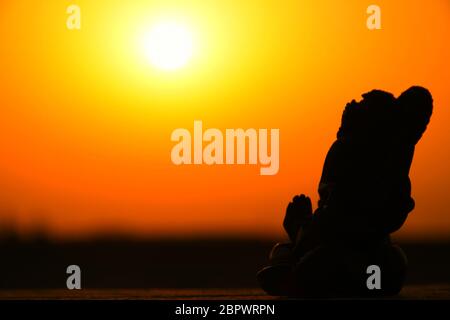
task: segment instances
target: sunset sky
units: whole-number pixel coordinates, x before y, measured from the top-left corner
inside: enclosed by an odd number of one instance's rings
[[[226,0],[209,1],[79,0],[68,1],[2,0],[0,6],[0,223],[12,223],[23,235],[40,228],[57,238],[116,232],[142,236],[185,236],[210,235],[275,237],[281,235],[284,210],[294,194],[305,193],[317,201],[317,186],[326,152],[335,138],[343,108],[347,102],[374,88],[383,89],[398,95],[412,85],[423,85],[433,93],[435,109],[429,129],[417,146],[411,176],[416,207],[399,235],[406,237],[434,237],[450,233],[450,40],[450,4],[449,0],[347,1],[248,1]],[[193,129],[194,120],[202,120],[204,128],[280,128],[280,169],[276,176],[260,176],[258,165],[175,166],[171,161],[171,132],[178,128]],[[183,67],[169,72],[153,66],[143,48],[142,36],[149,33],[158,21],[174,21],[185,27],[192,37],[192,56]],[[382,30],[368,30],[366,9],[371,3],[381,7]],[[66,7],[76,3],[81,9],[81,30],[68,30]]]

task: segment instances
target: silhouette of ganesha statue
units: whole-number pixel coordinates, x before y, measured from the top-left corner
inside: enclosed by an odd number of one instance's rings
[[[414,86],[405,91],[396,99],[392,94],[376,89],[362,95],[363,99],[358,102],[354,100],[346,105],[336,140],[330,148],[326,157],[318,189],[319,193],[318,208],[313,212],[310,198],[304,195],[295,196],[288,206],[283,224],[290,241],[276,244],[270,253],[268,265],[258,272],[257,278],[262,288],[270,295],[314,297],[369,296],[383,296],[399,294],[403,286],[407,269],[407,259],[401,248],[391,242],[390,234],[401,228],[415,204],[411,196],[411,185],[409,173],[416,145],[424,133],[432,115],[433,101],[430,92],[425,88]],[[379,268],[381,282],[379,288],[371,288],[368,284],[368,267],[374,265]]]

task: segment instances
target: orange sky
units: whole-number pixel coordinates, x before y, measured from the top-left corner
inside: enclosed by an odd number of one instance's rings
[[[117,231],[149,236],[200,235],[211,234],[276,236],[282,234],[281,223],[286,205],[295,193],[307,193],[317,202],[317,185],[325,155],[335,136],[345,103],[374,88],[388,90],[397,95],[414,84],[426,86],[434,96],[435,110],[430,127],[417,148],[411,175],[416,206],[400,235],[414,237],[444,235],[450,231],[449,201],[450,197],[450,138],[448,124],[450,117],[450,4],[448,0],[353,1],[229,1],[102,1],[44,1],[3,0],[0,5],[0,221],[13,221],[22,233],[42,226],[55,236],[75,236],[89,233]],[[176,166],[171,163],[171,132],[177,128],[193,129],[193,120],[202,120],[205,128],[280,128],[280,172],[274,176],[259,176],[259,166]],[[157,20],[165,17],[188,24],[196,38],[196,54],[184,69],[170,73],[157,70],[144,60],[136,42],[137,35]],[[374,2],[382,8],[382,30],[369,31],[366,27],[366,7]],[[66,28],[66,7],[74,2],[81,7],[82,30],[71,31]]]

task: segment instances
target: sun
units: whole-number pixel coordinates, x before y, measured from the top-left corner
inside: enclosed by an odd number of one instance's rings
[[[181,68],[185,66],[193,56],[194,46],[192,34],[187,27],[179,23],[172,21],[164,21],[156,24],[144,35],[141,42],[145,56],[154,67],[166,71],[173,71]]]

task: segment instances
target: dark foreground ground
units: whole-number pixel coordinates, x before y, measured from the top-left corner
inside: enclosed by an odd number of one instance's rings
[[[223,298],[238,299],[243,297],[249,299],[266,297],[259,289],[245,289],[258,287],[255,277],[256,271],[265,264],[273,241],[226,239],[162,240],[137,240],[106,238],[87,241],[56,243],[41,239],[25,241],[10,238],[0,241],[0,298],[86,298],[117,299],[138,298],[142,299],[171,298]],[[400,298],[413,299],[438,298],[450,299],[450,242],[422,243],[409,243],[400,244],[408,256],[410,267],[406,286]],[[82,292],[66,291],[66,267],[73,264],[80,265],[82,272]]]
[[[10,290],[0,291],[0,300],[206,300],[273,300],[286,299],[281,297],[272,297],[267,295],[259,289],[253,288],[243,288],[241,289],[104,289],[100,290],[88,289],[77,290],[71,291],[62,289],[14,290]],[[399,295],[382,299],[395,300],[450,300],[450,286],[446,285],[410,285],[405,287]]]

